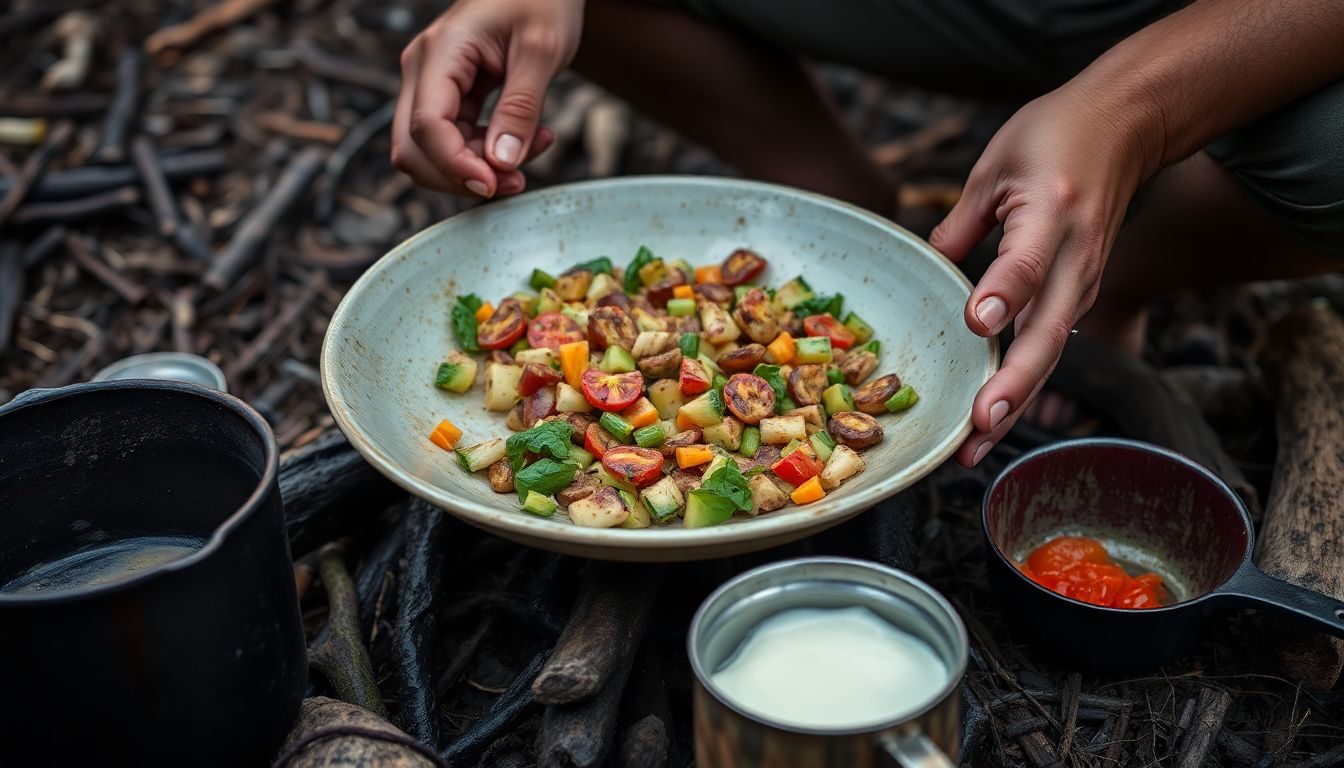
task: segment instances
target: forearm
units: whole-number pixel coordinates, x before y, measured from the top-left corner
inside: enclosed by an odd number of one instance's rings
[[[1344,75],[1344,4],[1333,0],[1199,0],[1121,41],[1065,86],[1093,102],[1116,122],[1132,149],[1142,179],[1189,155],[1225,133]]]

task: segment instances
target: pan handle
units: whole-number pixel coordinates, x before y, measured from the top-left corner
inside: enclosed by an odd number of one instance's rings
[[[1217,590],[1218,594],[1250,606],[1269,610],[1278,614],[1300,619],[1319,631],[1344,639],[1344,602],[1307,588],[1301,587],[1267,574],[1248,561],[1221,587]]]

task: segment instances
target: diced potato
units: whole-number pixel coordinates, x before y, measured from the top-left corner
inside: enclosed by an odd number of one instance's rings
[[[564,382],[558,382],[557,387],[556,410],[561,413],[587,413],[593,408],[581,391]]]
[[[728,341],[715,347],[713,351],[713,358],[717,363],[718,359],[730,352],[740,349],[740,345],[735,341]]]
[[[567,302],[581,301],[585,298],[587,291],[593,280],[593,273],[586,270],[576,270],[559,277],[554,289],[561,299]]]
[[[718,445],[730,451],[735,451],[740,447],[743,431],[743,423],[731,416],[725,416],[720,423],[703,428],[703,439],[708,443]]]
[[[765,418],[760,421],[759,426],[762,443],[770,445],[786,445],[792,440],[803,440],[807,439],[806,422],[802,416],[779,416]]]
[[[515,361],[519,364],[535,363],[545,365],[549,365],[555,358],[555,354],[550,348],[541,348],[521,350],[514,355]]]
[[[629,312],[635,320],[637,326],[641,332],[663,332],[664,326],[661,320],[641,307],[633,307]]]
[[[490,411],[507,411],[512,408],[519,396],[518,388],[522,372],[522,366],[490,362],[486,364],[485,381],[485,408]]]
[[[739,328],[725,309],[717,304],[702,298],[697,303],[704,338],[715,345],[721,345],[737,339],[740,334]]]
[[[677,346],[680,338],[678,334],[664,331],[643,331],[638,335],[630,353],[637,359],[659,354]]]
[[[567,513],[573,523],[580,526],[606,528],[620,526],[629,517],[629,511],[623,502],[617,489],[605,485],[586,497],[572,502],[568,507]]]
[[[586,292],[586,297],[589,302],[595,302],[620,289],[620,285],[611,274],[603,273],[598,273],[591,281]]]
[[[823,429],[826,424],[826,416],[824,411],[820,405],[812,405],[798,408],[785,412],[782,416],[801,416],[809,427],[814,427],[818,429]]]
[[[843,445],[837,445],[833,450],[827,464],[819,476],[822,488],[828,491],[832,490],[840,485],[845,481],[863,471],[866,467],[866,462],[864,458],[850,447]]]
[[[789,502],[788,495],[766,474],[758,474],[748,479],[748,486],[751,492],[752,500],[752,507],[748,514],[755,516],[762,512],[770,512],[784,507]]]
[[[659,379],[648,386],[648,397],[658,412],[660,419],[674,419],[678,410],[685,404],[686,400],[680,390],[678,381],[674,379]]]

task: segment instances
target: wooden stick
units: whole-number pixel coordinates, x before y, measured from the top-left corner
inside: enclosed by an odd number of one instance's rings
[[[1077,724],[1079,717],[1079,701],[1081,690],[1081,678],[1079,673],[1073,671],[1067,677],[1065,686],[1060,696],[1061,718],[1063,725],[1063,731],[1059,748],[1059,753],[1067,758],[1070,752],[1076,732]]]
[[[196,260],[208,262],[213,259],[213,253],[209,245],[194,225],[183,218],[164,172],[162,163],[150,139],[142,135],[132,140],[131,149],[133,164],[147,195],[150,205],[158,220],[160,233],[171,240],[183,255]]]
[[[335,80],[379,91],[390,96],[396,96],[400,89],[400,78],[394,74],[353,59],[339,58],[325,52],[311,39],[303,38],[294,42],[293,48],[301,63],[315,74],[328,79]]]
[[[327,545],[320,552],[318,562],[322,582],[329,598],[328,634],[325,641],[309,652],[310,663],[326,677],[342,700],[364,708],[383,718],[387,717],[385,707],[374,678],[370,658],[361,638],[359,623],[357,596],[353,582],[343,560],[341,549],[335,545]]]
[[[262,112],[253,117],[253,123],[263,130],[291,138],[307,141],[315,141],[330,144],[338,144],[345,134],[345,130],[340,126],[335,124],[298,119],[288,114],[280,112]]]
[[[11,220],[14,225],[21,225],[39,223],[77,223],[89,218],[137,205],[140,201],[140,190],[132,185],[79,198],[59,201],[25,203],[13,213]]]
[[[628,652],[618,659],[621,665],[611,671],[602,688],[591,698],[577,703],[549,706],[544,713],[539,737],[538,764],[542,768],[584,768],[600,765],[610,749],[616,725],[619,706],[635,653]]]
[[[341,766],[384,766],[388,768],[430,768],[441,764],[434,755],[387,721],[363,709],[345,702],[323,697],[313,697],[304,700],[300,707],[297,719],[280,750],[280,755],[273,768],[311,768]]]
[[[26,158],[17,178],[12,181],[4,190],[0,202],[0,225],[4,225],[18,207],[36,186],[44,174],[48,165],[71,138],[73,134],[73,128],[70,123],[62,122],[53,129],[43,143]]]
[[[660,568],[636,567],[595,561],[589,564],[576,606],[547,664],[533,684],[532,691],[540,703],[552,705],[573,703],[591,698],[604,688],[617,669],[629,665],[644,633],[663,573]]]
[[[2,241],[0,245],[0,352],[5,351],[9,345],[16,315],[20,306],[25,289],[25,272],[24,251],[16,241]]]
[[[671,740],[668,726],[673,721],[664,678],[659,660],[659,651],[651,637],[646,637],[642,642],[628,681],[621,706],[621,723],[627,724],[620,740],[614,763],[621,768],[658,768],[671,762]]]
[[[392,654],[399,683],[400,722],[406,731],[424,743],[438,746],[441,732],[435,677],[435,656],[444,554],[447,532],[446,513],[423,500],[416,499],[411,502],[405,528],[405,564],[398,590],[398,615],[392,630]]]
[[[286,303],[284,309],[250,342],[225,367],[226,378],[233,379],[249,371],[263,358],[276,351],[278,341],[281,337],[294,331],[298,320],[308,309],[320,292],[324,280],[320,272],[305,284],[298,296]]]
[[[286,512],[286,524],[292,552],[297,558],[324,543],[348,533],[368,518],[370,510],[383,510],[405,497],[405,493],[370,466],[349,444],[340,430],[333,430],[303,448],[282,456],[279,483]]]
[[[531,682],[540,670],[545,659],[545,653],[537,654],[493,704],[490,709],[441,753],[441,758],[451,765],[469,765],[499,738],[515,729],[537,704],[531,690]]]
[[[1128,730],[1131,708],[1125,707],[1118,713],[1115,725],[1111,732],[1110,739],[1103,756],[1103,765],[1119,765],[1119,760],[1124,744],[1126,735]]]
[[[23,199],[30,200],[65,200],[82,197],[137,183],[136,169],[126,165],[116,166],[89,166],[45,173]],[[172,181],[180,181],[197,176],[217,174],[227,166],[227,155],[223,149],[206,149],[208,150],[167,152],[160,155],[160,162],[165,176]],[[0,178],[0,196],[12,194],[14,187],[14,180]]]
[[[23,261],[26,269],[32,269],[37,266],[59,247],[64,241],[67,231],[65,227],[58,224],[47,228],[36,238],[29,243],[23,254]]]
[[[291,161],[264,199],[248,213],[223,251],[219,253],[210,270],[203,279],[204,284],[213,290],[221,291],[240,277],[258,258],[262,244],[269,239],[271,232],[285,214],[306,191],[319,171],[326,156],[326,150],[308,146]]]
[[[1344,456],[1344,368],[1344,321],[1333,310],[1310,308],[1295,311],[1272,327],[1266,352],[1276,392],[1278,449],[1266,513],[1257,548],[1257,563],[1269,574],[1337,598],[1344,598],[1344,468],[1339,457]],[[1264,635],[1269,651],[1292,678],[1302,680],[1307,687],[1324,690],[1334,686],[1344,668],[1344,641],[1276,620],[1266,620]]]
[[[134,119],[139,98],[142,55],[136,48],[126,47],[120,54],[117,65],[117,87],[105,118],[98,147],[93,154],[94,159],[102,163],[121,163],[126,157],[126,138]]]
[[[148,290],[108,265],[97,256],[98,246],[80,235],[70,232],[65,239],[65,244],[72,257],[80,267],[110,288],[129,304],[136,305],[143,301],[148,295]]]
[[[274,0],[225,0],[213,4],[185,22],[158,30],[149,36],[144,43],[144,50],[152,56],[170,48],[185,48],[191,46],[201,38],[211,33],[237,24],[269,5]]]
[[[1177,762],[1177,768],[1203,768],[1212,750],[1217,733],[1221,730],[1232,697],[1226,690],[1206,686],[1200,692],[1195,709],[1195,716],[1187,737],[1182,745]]]
[[[366,116],[349,131],[326,161],[314,208],[317,221],[328,221],[335,208],[335,197],[341,181],[350,163],[363,147],[375,136],[383,132],[391,122],[395,112],[396,103],[393,99],[375,112]]]

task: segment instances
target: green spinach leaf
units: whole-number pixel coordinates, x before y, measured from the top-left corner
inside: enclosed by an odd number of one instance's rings
[[[481,299],[474,294],[467,294],[459,297],[451,309],[451,323],[461,349],[471,353],[478,353],[480,349],[477,338],[477,322],[474,314],[482,305]]]

